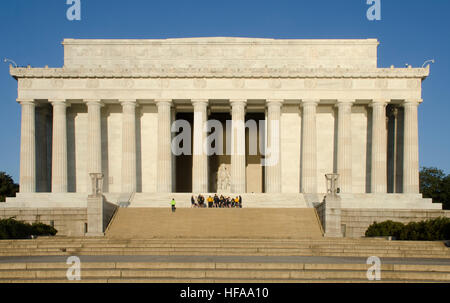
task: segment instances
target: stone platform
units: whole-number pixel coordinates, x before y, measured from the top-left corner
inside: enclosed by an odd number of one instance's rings
[[[376,194],[366,193],[364,194],[339,194],[342,201],[342,208],[357,209],[418,209],[426,209],[442,210],[442,204],[432,203],[432,199],[424,199],[421,194]],[[243,208],[312,208],[317,203],[322,202],[325,193],[314,194],[288,193],[271,194],[267,193],[217,193],[226,196],[234,197],[241,195],[243,199]],[[75,207],[87,207],[87,199],[88,193],[18,193],[16,198],[7,198],[5,203],[0,203],[0,208],[20,208]],[[192,193],[148,193],[104,193],[105,198],[109,203],[118,204],[121,202],[130,202],[130,207],[168,207],[172,198],[175,198],[178,207],[191,207],[190,200]],[[206,199],[209,195],[213,196],[216,193],[201,193]],[[200,193],[194,193],[196,197]]]

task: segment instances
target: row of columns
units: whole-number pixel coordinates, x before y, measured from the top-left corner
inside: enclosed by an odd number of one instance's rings
[[[246,144],[245,135],[245,126],[246,100],[236,99],[230,100],[232,121],[231,158],[231,191],[238,193],[246,192],[246,161],[245,148]],[[207,112],[208,100],[192,100],[194,111],[194,125],[193,144],[194,148],[193,157],[193,170],[192,172],[193,192],[208,192],[208,157],[205,149],[206,135],[204,124],[207,120]],[[267,192],[281,192],[281,166],[279,162],[274,165],[268,166],[266,170],[266,178]],[[267,100],[267,103],[269,127],[271,125],[270,121],[275,120],[280,121],[282,100]],[[279,128],[277,132],[273,132],[269,128],[267,139],[270,147],[273,140],[279,142],[280,137]],[[165,137],[160,137],[162,141]],[[160,176],[158,171],[158,180]]]
[[[372,114],[371,193],[387,193],[387,149],[386,106],[389,100],[374,100],[371,104]],[[303,100],[303,106],[301,192],[306,193],[317,193],[317,134],[316,111],[320,100]],[[63,100],[49,100],[53,107],[52,148],[52,175],[51,190],[55,193],[67,193],[68,186],[67,163],[67,121],[66,117],[67,103]],[[35,104],[34,100],[19,100],[22,108],[20,165],[20,192],[25,193],[36,192]],[[171,108],[173,100],[167,99],[155,100],[158,113],[157,192],[172,192]],[[418,130],[417,101],[405,101],[403,105],[405,109],[404,142],[403,189],[405,193],[419,193]],[[120,100],[123,110],[122,137],[122,192],[136,192],[136,100]],[[337,172],[340,176],[340,187],[342,192],[352,193],[352,141],[351,110],[354,100],[338,100]],[[245,116],[246,100],[230,100],[233,130],[231,165],[232,192],[241,193],[246,192],[245,139]],[[193,192],[208,192],[208,159],[206,151],[201,149],[205,147],[206,133],[204,127],[207,117],[208,100],[192,100],[194,117]],[[86,100],[88,111],[88,172],[101,172],[102,162],[101,139],[101,108],[104,104],[99,100]],[[270,147],[272,142],[280,142],[280,131],[271,131],[271,121],[280,121],[281,115],[282,100],[267,100],[267,114],[268,126],[267,139]],[[279,161],[273,165],[266,167],[266,192],[271,193],[281,192],[281,165]]]

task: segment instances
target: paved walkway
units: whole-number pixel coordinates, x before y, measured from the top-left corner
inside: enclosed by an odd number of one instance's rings
[[[366,264],[367,258],[357,257],[338,257],[316,256],[123,256],[79,256],[82,262],[129,262],[150,263],[161,262],[165,263],[172,262],[180,262],[189,263],[193,262],[212,263],[289,263],[322,264]],[[9,257],[0,257],[0,263],[53,263],[66,262],[68,256],[13,256]],[[422,265],[446,265],[450,266],[450,259],[398,258],[381,258],[381,262],[385,264],[399,264]]]

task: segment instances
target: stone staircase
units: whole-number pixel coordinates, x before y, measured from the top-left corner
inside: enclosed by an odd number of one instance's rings
[[[53,263],[35,262],[33,263],[0,263],[0,283],[59,283],[64,282],[77,283],[138,283],[142,282],[149,283],[282,283],[355,282],[353,283],[377,282],[450,282],[450,265],[413,265],[381,264],[381,281],[368,281],[366,274],[369,266],[364,264],[321,264],[299,263],[255,263],[183,262],[144,263],[140,262],[81,262],[81,281],[69,281],[66,277],[68,266],[63,262]]]
[[[146,239],[94,238],[65,238],[55,237],[30,240],[10,240],[0,241],[0,283],[57,282],[78,282],[67,280],[66,273],[69,266],[65,263],[68,256],[78,256],[82,259],[81,268],[82,282],[157,282],[200,283],[211,282],[232,283],[249,282],[253,283],[274,282],[310,283],[319,282],[369,282],[366,275],[369,266],[365,263],[369,256],[378,256],[381,260],[382,282],[450,282],[450,250],[441,242],[407,242],[367,239],[329,239],[325,238],[309,239],[278,239],[162,238]]]
[[[382,282],[450,282],[450,249],[440,242],[390,241],[381,239],[349,238],[342,239],[324,238],[315,210],[310,208],[274,209],[263,208],[219,209],[180,208],[173,214],[169,208],[119,208],[104,237],[42,237],[30,240],[0,240],[0,283],[17,282],[78,282],[67,280],[67,256],[77,256],[81,258],[81,282],[180,282],[185,283],[226,282],[294,282],[369,282],[366,276],[369,267],[366,263],[367,257],[376,256],[381,259]]]
[[[370,239],[330,239],[326,238],[312,239],[259,239],[243,238],[239,239],[179,238],[131,239],[109,238],[40,238],[32,240],[0,240],[0,256],[69,256],[73,255],[80,256],[280,256],[316,256],[339,257],[362,257],[377,256],[381,258],[411,258],[445,260],[450,260],[450,249],[441,242],[393,241]]]
[[[316,213],[315,209],[300,208],[292,209],[253,209],[227,208],[223,209],[211,208],[178,208],[175,213],[171,213],[170,207],[165,208],[120,208],[110,224],[106,232],[106,237],[127,239],[152,238],[206,238],[210,239],[219,238],[249,238],[253,239],[266,238],[282,238],[286,239],[295,238],[299,239],[312,238],[322,238],[321,226]]]

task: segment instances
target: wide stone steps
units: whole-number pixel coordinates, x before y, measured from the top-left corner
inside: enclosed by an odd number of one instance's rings
[[[234,256],[238,255],[249,256],[351,256],[367,257],[374,255],[379,257],[438,258],[450,258],[450,250],[441,242],[426,242],[390,241],[365,239],[353,240],[337,239],[333,240],[325,239],[298,240],[246,239],[162,239],[142,239],[138,241],[131,240],[97,238],[93,239],[79,238],[68,239],[54,238],[47,239],[4,241],[0,241],[0,256],[85,255],[189,255]]]
[[[105,235],[109,238],[120,239],[181,238],[205,238],[210,239],[221,238],[262,239],[266,238],[279,239],[297,239],[322,238],[321,225],[314,209],[299,208],[273,209],[215,209],[179,208],[173,214],[168,207],[164,208],[120,208],[109,225]]]
[[[181,262],[163,263],[150,263],[128,262],[95,263],[83,262],[81,268],[81,282],[97,282],[101,283],[112,282],[170,282],[194,283],[217,282],[227,283],[250,282],[254,283],[267,282],[310,282],[369,282],[366,276],[368,265],[362,264],[309,264],[287,263],[206,263],[200,262],[185,263]],[[66,275],[68,266],[64,263],[0,263],[0,283],[17,282],[29,283],[36,282],[68,282],[73,283],[78,281],[68,281]],[[440,265],[413,265],[381,264],[381,282],[450,282],[450,266]]]

